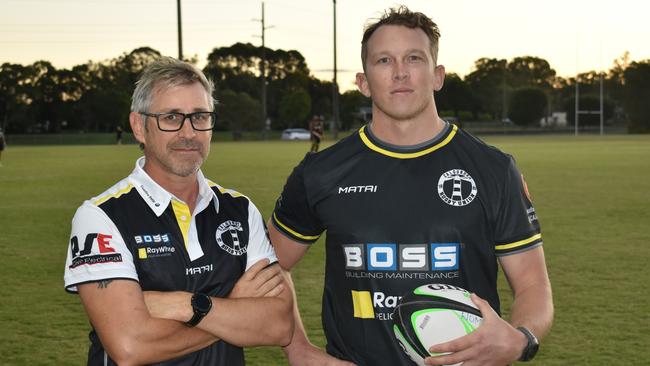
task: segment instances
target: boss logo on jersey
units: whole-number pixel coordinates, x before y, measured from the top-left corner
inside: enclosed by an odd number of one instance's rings
[[[442,277],[442,273],[427,273],[429,272],[454,271],[459,269],[460,243],[404,244],[386,243],[384,244],[351,244],[343,245],[345,263],[346,277],[383,278],[420,278],[419,274]],[[452,277],[454,272],[447,275]],[[365,271],[360,273],[355,271]]]
[[[216,240],[220,248],[232,255],[240,256],[246,253],[248,240],[247,235],[245,235],[241,223],[237,221],[228,220],[217,227],[216,236]]]
[[[351,290],[351,292],[353,307],[353,317],[365,319],[391,320],[393,309],[397,306],[402,296],[388,295],[382,292],[360,291]]]
[[[169,234],[155,234],[151,235],[138,235],[134,236],[134,239],[137,244],[143,244],[162,243],[169,243],[171,242]]]
[[[70,246],[72,258],[72,262],[69,268],[72,269],[82,265],[89,265],[112,262],[122,262],[122,257],[120,253],[116,253],[116,251],[111,245],[112,235],[100,233],[88,233],[84,239],[83,246],[80,248],[78,236],[73,236],[70,240]]]
[[[446,203],[449,205],[458,207],[467,205],[473,201],[477,195],[477,187],[475,181],[468,173],[461,169],[452,169],[442,174],[438,180],[437,189],[439,197]]]

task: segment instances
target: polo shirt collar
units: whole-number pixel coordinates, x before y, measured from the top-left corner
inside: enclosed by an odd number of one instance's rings
[[[136,189],[154,213],[158,216],[162,215],[170,203],[172,199],[182,202],[183,201],[164,189],[157,183],[144,171],[145,157],[143,156],[136,161],[134,169],[129,178]],[[193,214],[195,215],[203,210],[214,200],[215,208],[218,208],[218,200],[216,195],[210,187],[201,170],[197,171],[197,177],[199,188],[196,207]]]

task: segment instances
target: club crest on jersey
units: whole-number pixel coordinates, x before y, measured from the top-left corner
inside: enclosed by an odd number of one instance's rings
[[[247,249],[247,241],[242,243],[239,234],[244,231],[240,222],[229,220],[220,224],[216,231],[216,240],[220,248],[232,255],[240,256],[246,253]]]
[[[468,173],[461,169],[452,169],[442,174],[438,181],[437,188],[438,194],[443,201],[448,204],[456,207],[465,206],[472,202],[477,197],[477,187],[475,182],[471,176]]]

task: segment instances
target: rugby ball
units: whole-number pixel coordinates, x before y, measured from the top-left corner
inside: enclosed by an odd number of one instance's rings
[[[436,356],[427,350],[433,345],[446,342],[470,333],[480,326],[482,319],[481,313],[471,300],[469,292],[462,288],[445,284],[430,284],[421,286],[403,296],[393,313],[393,328],[394,334],[402,349],[417,365],[425,366],[424,359],[429,356]]]

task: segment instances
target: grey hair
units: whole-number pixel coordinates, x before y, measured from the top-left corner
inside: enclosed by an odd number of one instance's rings
[[[203,86],[207,93],[212,107],[216,104],[213,96],[214,88],[213,82],[205,76],[203,72],[189,63],[165,56],[158,59],[153,62],[146,67],[135,84],[136,86],[132,96],[131,112],[147,112],[153,97],[158,91],[168,89],[176,86],[192,84],[198,82]]]

